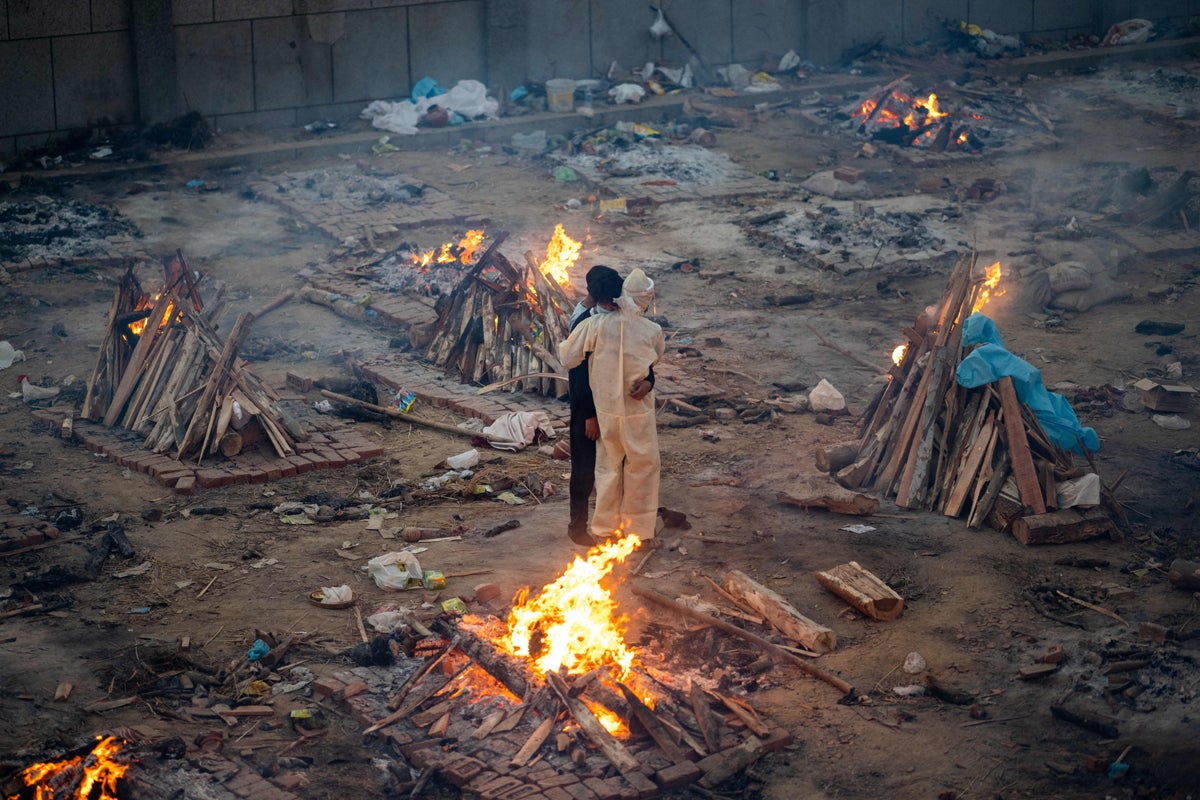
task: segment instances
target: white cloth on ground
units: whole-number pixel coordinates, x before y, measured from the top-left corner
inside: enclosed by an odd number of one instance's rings
[[[546,412],[542,411],[525,411],[521,412],[508,412],[495,419],[492,424],[484,428],[481,433],[495,449],[518,451],[535,441],[538,432],[540,431],[548,438],[555,437],[555,431]]]

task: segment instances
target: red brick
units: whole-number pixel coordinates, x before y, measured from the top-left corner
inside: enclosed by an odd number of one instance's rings
[[[599,800],[618,800],[621,793],[622,781],[618,778],[612,778],[607,780],[603,780],[596,778],[588,778],[583,780],[583,784]],[[571,794],[570,787],[563,787],[570,794]]]
[[[303,393],[307,393],[313,390],[313,379],[301,376],[291,372],[286,372],[286,381],[287,385]]]
[[[288,457],[288,461],[294,467],[294,474],[303,474],[313,470],[313,463],[299,453]]]
[[[470,781],[465,788],[469,793],[478,794],[486,786],[496,780],[499,776],[496,772],[489,769],[486,769]]]
[[[265,471],[266,479],[267,482],[271,482],[279,480],[284,476],[284,472],[282,468],[278,467],[271,467]],[[294,476],[294,467],[290,474]]]
[[[342,682],[334,678],[320,678],[313,681],[312,686],[314,695],[319,699],[329,697],[346,688]]]
[[[418,750],[434,747],[441,747],[441,742],[434,739],[425,739],[412,742],[400,748],[401,754],[407,759],[411,761]]]
[[[346,685],[341,691],[339,699],[347,700],[365,692],[369,686],[363,681],[359,680]]]
[[[658,794],[659,790],[655,783],[640,771],[633,771],[622,775],[623,779],[629,783],[638,793],[639,800],[647,800],[654,797]]]
[[[461,756],[454,759],[439,770],[440,775],[447,781],[457,787],[462,788],[469,784],[473,779],[484,771],[486,767],[485,763],[477,759],[466,756]]]
[[[562,787],[574,783],[579,782],[579,777],[575,774],[571,772],[566,772],[562,773],[556,773],[553,775],[537,781],[543,788],[558,787]]]
[[[193,475],[185,475],[176,481],[173,488],[176,493],[184,495],[189,495],[193,493],[196,483],[196,477]]]
[[[835,169],[833,174],[835,178],[841,181],[849,183],[857,183],[862,180],[863,176],[862,171],[852,167],[840,166]]]
[[[662,790],[668,790],[693,783],[703,774],[695,762],[685,761],[658,771],[655,775],[654,780]]]
[[[480,797],[484,800],[498,800],[507,793],[517,788],[527,786],[523,782],[516,778],[507,775],[500,776],[486,785],[479,791]]]

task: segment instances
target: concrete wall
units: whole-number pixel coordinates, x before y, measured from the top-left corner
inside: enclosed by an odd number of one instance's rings
[[[647,31],[655,17],[647,0],[0,0],[0,160],[74,129],[151,123],[197,109],[223,130],[244,126],[299,126],[315,120],[353,118],[369,100],[405,97],[414,82],[427,75],[448,87],[461,78],[483,79],[496,93],[505,93],[523,80],[604,75],[613,63],[626,70],[648,63],[680,64],[689,57],[688,43],[711,67],[737,62],[756,67],[792,49],[815,63],[836,64],[848,49],[878,40],[892,46],[940,36],[946,20],[965,20],[1000,32],[1062,39],[1081,32],[1101,33],[1113,22],[1138,15],[1164,22],[1200,14],[1200,0],[663,0],[678,35],[655,41]]]

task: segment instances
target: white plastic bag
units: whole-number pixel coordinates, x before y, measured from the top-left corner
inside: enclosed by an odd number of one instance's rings
[[[498,101],[487,96],[487,90],[484,84],[475,80],[461,80],[446,93],[432,98],[425,98],[426,108],[421,109],[422,113],[430,106],[437,105],[453,112],[457,112],[468,119],[483,117],[492,118],[496,117],[499,107]]]
[[[377,100],[371,103],[361,112],[361,116],[366,119],[370,119],[373,127],[394,133],[406,135],[415,135],[417,131],[417,125],[423,112],[419,110],[417,106],[410,101],[393,102]]]
[[[638,103],[645,97],[645,90],[640,86],[635,84],[625,83],[611,88],[608,93],[615,103],[619,104],[628,102],[631,103]]]
[[[1153,23],[1147,19],[1134,18],[1112,25],[1101,42],[1102,46],[1110,46],[1140,44],[1148,41],[1153,29]]]
[[[335,587],[322,587],[320,604],[331,605],[350,602],[353,600],[353,593],[351,589],[347,584]]]
[[[461,470],[470,469],[474,467],[479,463],[480,457],[479,451],[473,448],[462,453],[447,458],[446,461],[447,466],[455,470]]]
[[[843,395],[824,378],[817,385],[810,393],[809,398],[810,409],[814,412],[844,410],[846,406]]]
[[[420,565],[413,553],[403,552],[390,552],[374,558],[369,561],[366,567],[377,586],[382,589],[401,590],[409,588],[409,578],[419,582],[424,576]]]
[[[25,356],[23,351],[15,350],[8,340],[0,343],[0,369],[4,369],[10,367],[13,363],[25,360]]]
[[[663,11],[660,7],[657,11],[657,15],[656,19],[649,29],[650,34],[656,39],[662,39],[674,32],[665,18]]]

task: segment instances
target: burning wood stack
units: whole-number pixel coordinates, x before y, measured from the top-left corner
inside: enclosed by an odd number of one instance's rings
[[[217,451],[231,457],[255,441],[267,440],[280,458],[294,454],[296,442],[305,440],[304,431],[277,406],[278,396],[248,369],[238,354],[256,316],[248,312],[240,315],[223,343],[214,326],[223,306],[220,297],[212,307],[206,309],[198,290],[198,282],[178,253],[166,265],[166,280],[161,290],[153,296],[144,291],[131,269],[125,274],[114,297],[96,364],[88,383],[81,416],[109,427],[119,426],[144,435],[146,448],[158,453],[173,451],[178,460],[193,459],[198,462]]]
[[[981,117],[967,112],[952,113],[941,109],[937,94],[920,97],[903,89],[906,76],[889,84],[852,111],[851,115],[860,133],[867,134],[872,139],[896,145],[922,147],[934,152],[946,152],[958,150],[975,151],[982,149],[983,143],[972,129],[972,123]]]
[[[509,391],[527,391],[557,397],[566,387],[557,376],[566,376],[555,354],[559,343],[567,337],[570,311],[573,306],[563,290],[569,283],[567,268],[577,259],[582,244],[566,235],[559,224],[549,247],[546,260],[539,264],[531,252],[526,252],[524,267],[513,264],[498,249],[508,236],[501,232],[450,294],[440,296],[436,308],[438,315],[426,352],[426,359],[449,372],[457,373],[464,382],[506,383]]]
[[[975,258],[960,258],[934,316],[928,312],[903,331],[908,339],[887,384],[862,421],[862,435],[852,451],[839,460],[824,462],[835,469],[838,481],[850,489],[871,488],[892,497],[899,507],[940,511],[953,518],[965,516],[971,529],[988,519],[999,529],[1010,529],[1024,543],[1073,540],[1113,531],[1113,523],[1101,506],[1082,513],[1070,508],[1056,513],[1058,481],[1079,477],[1084,471],[1071,465],[1071,455],[1048,437],[1036,417],[1018,399],[1011,376],[970,390],[959,385],[955,373],[964,356],[963,324],[972,312],[980,309],[1000,280],[1000,264],[988,268],[986,281],[973,278]]]

